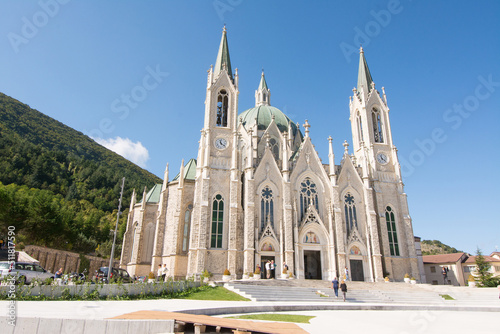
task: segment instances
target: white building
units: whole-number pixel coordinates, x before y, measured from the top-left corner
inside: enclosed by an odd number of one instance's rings
[[[195,276],[207,270],[219,278],[227,267],[235,279],[272,258],[278,265],[277,272],[281,272],[281,264],[285,261],[296,277],[329,280],[344,273],[344,267],[349,268],[353,281],[381,281],[387,275],[396,280],[402,280],[406,272],[420,278],[413,232],[396,149],[393,143],[387,100],[383,87],[382,95],[377,91],[361,48],[357,86],[349,103],[353,154],[349,154],[349,144],[345,142],[340,165],[335,165],[331,137],[328,164],[323,164],[312,144],[310,126],[306,119],[302,129],[281,111],[271,105],[271,94],[263,72],[255,96],[255,106],[238,114],[238,72],[233,70],[229,55],[227,34],[224,28],[215,66],[208,71],[204,119],[197,158],[181,164],[180,173],[170,180],[168,164],[163,183],[144,193],[139,203],[133,195],[122,251],[121,264],[132,274],[143,275],[156,270],[158,264],[167,264],[170,276],[178,277]]]

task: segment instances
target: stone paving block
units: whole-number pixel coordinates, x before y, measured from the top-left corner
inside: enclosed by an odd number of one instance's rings
[[[128,323],[128,332],[126,333],[150,333],[149,328],[149,321],[147,320],[129,320]]]
[[[14,332],[16,334],[30,334],[37,333],[38,327],[39,318],[18,318],[16,322],[16,324]]]
[[[7,317],[0,317],[0,326],[2,333],[3,334],[13,334],[15,329],[15,327],[9,324],[9,320],[11,320]]]
[[[106,325],[106,321],[104,320],[96,319],[93,319],[89,320],[85,320],[85,323],[84,334],[88,334],[105,333]]]
[[[128,328],[129,323],[128,321],[120,320],[106,320],[106,333],[110,334],[115,333],[129,333]]]
[[[174,333],[174,330],[175,320],[149,320],[149,334],[168,333]]]
[[[39,320],[37,333],[59,333],[61,330],[62,323],[63,319],[54,319],[40,318]]]
[[[85,325],[86,320],[82,319],[64,319],[62,323],[61,332],[61,334],[82,334],[84,333]]]

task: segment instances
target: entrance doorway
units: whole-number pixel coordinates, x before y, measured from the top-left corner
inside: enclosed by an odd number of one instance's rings
[[[262,278],[267,278],[267,275],[266,264],[268,260],[271,261],[271,260],[275,261],[275,257],[273,256],[261,256],[261,271],[263,275]]]
[[[304,274],[306,279],[322,279],[321,256],[321,251],[316,251],[304,250]]]
[[[362,260],[350,260],[350,265],[351,271],[352,281],[364,281],[363,262]]]

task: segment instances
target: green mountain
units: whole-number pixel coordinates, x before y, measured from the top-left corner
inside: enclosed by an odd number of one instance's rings
[[[162,183],[161,179],[124,158],[98,144],[87,136],[0,92],[0,237],[6,237],[9,226],[16,226],[16,240],[28,244],[34,244],[85,252],[104,247],[109,243],[109,231],[115,224],[122,177],[126,178],[122,208],[128,207],[133,189],[141,193],[145,186],[150,188],[157,183]],[[123,233],[126,215],[122,214],[120,224]]]
[[[444,244],[438,240],[422,240],[421,243],[422,255],[426,255],[447,254],[463,252],[461,250],[457,250],[456,248]]]

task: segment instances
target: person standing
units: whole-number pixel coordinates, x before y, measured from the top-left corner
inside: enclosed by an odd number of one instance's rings
[[[162,279],[163,283],[165,281],[168,270],[166,266],[166,264],[164,264],[162,270]]]
[[[275,265],[274,260],[271,260],[270,268],[271,270],[271,278],[274,279],[275,279],[275,273],[276,263]]]
[[[349,281],[349,270],[346,266],[345,268],[345,280],[348,281]]]
[[[162,272],[163,273],[161,264],[158,265],[157,274],[157,281],[160,281],[162,276]]]
[[[342,281],[340,285],[340,288],[342,292],[343,296],[343,300],[345,303],[346,299],[347,286],[345,282],[345,281]]]
[[[338,294],[339,282],[335,276],[332,282],[332,287],[334,291],[336,299],[337,297],[338,299]]]
[[[268,260],[265,265],[266,271],[266,278],[269,279],[270,279],[271,272],[270,271],[270,266],[271,262]]]

